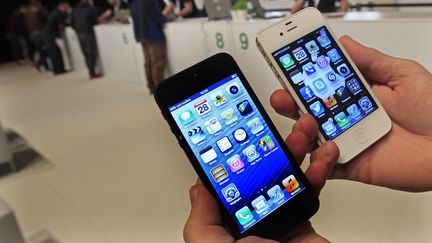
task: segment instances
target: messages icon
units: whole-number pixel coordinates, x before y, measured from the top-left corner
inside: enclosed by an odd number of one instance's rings
[[[194,121],[195,120],[195,116],[194,115],[190,109],[187,109],[180,113],[178,117],[180,121],[183,125],[187,125]]]
[[[293,64],[294,66],[294,61],[290,55],[288,54],[286,54],[281,57],[280,58],[279,60],[284,68],[286,69],[292,66]]]

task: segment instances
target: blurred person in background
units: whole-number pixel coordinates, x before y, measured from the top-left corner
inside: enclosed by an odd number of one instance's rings
[[[133,27],[136,41],[142,43],[145,61],[144,66],[147,80],[147,84],[151,94],[153,93],[155,86],[161,82],[164,77],[164,72],[167,61],[166,51],[167,53],[166,38],[163,30],[165,22],[165,18],[162,13],[159,0],[134,0],[130,6],[131,13],[133,20]]]
[[[52,70],[55,75],[61,74],[66,72],[64,68],[63,57],[60,49],[56,43],[55,39],[60,37],[60,33],[65,27],[67,23],[68,19],[68,15],[70,8],[70,4],[64,1],[61,1],[49,16],[42,30],[42,38],[47,48],[48,55],[52,63]]]
[[[190,18],[199,17],[200,15],[199,11],[195,4],[194,0],[167,0],[166,2],[163,0],[159,0],[161,3],[161,7],[163,15],[167,18],[167,21],[171,21],[181,17],[182,18]]]
[[[304,6],[306,2],[308,3],[308,7],[315,7],[323,13],[326,13],[337,12],[336,5],[336,1],[340,1],[340,7],[339,11],[343,12],[347,12],[349,8],[349,4],[348,0],[296,0],[295,3],[291,9],[291,14],[293,14],[301,10]]]
[[[192,18],[199,17],[199,15],[198,10],[194,1],[195,0],[170,0],[176,7],[179,11],[175,13],[175,15],[178,19],[178,17],[187,18]]]
[[[121,0],[107,0],[108,6],[99,17],[99,22],[104,23],[112,22],[117,21],[118,15],[120,11],[120,10],[129,8],[128,7],[127,4]]]
[[[81,0],[72,13],[71,20],[71,24],[75,31],[78,37],[80,46],[83,54],[85,58],[86,65],[88,70],[90,79],[95,79],[101,77],[101,75],[96,73],[97,46],[96,39],[93,27],[98,24],[98,13],[96,8],[89,3],[89,0]]]
[[[42,65],[46,70],[50,70],[47,61],[47,52],[46,48],[42,39],[41,31],[45,23],[48,16],[48,12],[42,5],[38,0],[31,0],[29,5],[24,7],[22,13],[22,20],[25,28],[28,34],[28,36],[35,51],[35,55],[32,57],[34,64],[38,71],[40,71]]]
[[[25,32],[24,27],[22,23],[20,11],[20,9],[17,9],[12,12],[12,14],[8,17],[6,33],[6,37],[10,44],[12,51],[14,61],[19,65],[25,64],[24,49],[23,36]]]
[[[173,2],[169,0],[158,0],[160,7],[161,10],[162,8],[162,14],[164,15],[166,22],[174,21],[176,17],[174,12],[175,6]]]

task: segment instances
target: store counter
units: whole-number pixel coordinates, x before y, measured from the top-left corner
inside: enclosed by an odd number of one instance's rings
[[[269,109],[268,99],[271,93],[281,87],[259,52],[255,45],[255,39],[257,32],[277,20],[255,20],[239,22],[225,21],[174,22],[167,25],[166,32],[168,39],[170,71],[174,73],[179,71],[210,55],[220,52],[227,52],[234,56],[262,102]],[[420,13],[405,13],[352,12],[341,16],[329,16],[328,21],[337,36],[346,34],[363,43],[388,54],[416,60],[432,71],[432,48],[429,48],[429,43],[432,43],[432,18],[430,14]]]
[[[169,74],[173,74],[213,54],[220,52],[227,52],[234,56],[240,66],[264,105],[269,108],[268,98],[272,91],[281,87],[268,67],[255,45],[255,39],[257,32],[277,20],[253,20],[236,22],[230,21],[210,21],[202,19],[183,20],[166,24],[165,31],[168,43]],[[416,60],[432,71],[432,48],[428,48],[432,40],[432,16],[428,13],[398,12],[390,13],[368,12],[352,12],[342,15],[333,15],[327,16],[330,25],[338,37],[347,34],[366,45],[370,46],[390,55]],[[135,42],[131,25],[111,24],[113,25],[99,25],[95,28],[103,69],[106,76],[113,76],[121,80],[139,83],[145,83],[142,48]]]
[[[67,45],[69,53],[69,57],[71,64],[71,68],[74,70],[86,70],[86,67],[85,60],[80,47],[79,40],[73,28],[71,27],[66,27],[65,31],[64,32],[64,37],[66,40]]]
[[[133,32],[132,25],[124,24],[107,24],[103,25],[98,25],[94,27],[98,46],[100,60],[101,62],[103,73],[106,76],[114,77],[120,81],[124,81],[142,84],[146,83],[144,72],[144,61],[141,44],[136,43]]]

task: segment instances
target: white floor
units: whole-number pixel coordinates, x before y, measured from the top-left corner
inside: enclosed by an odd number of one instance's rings
[[[50,231],[58,241],[63,243],[128,242],[182,242],[182,226],[188,214],[189,206],[188,189],[196,179],[195,174],[161,116],[153,100],[141,86],[107,78],[91,81],[87,80],[84,72],[73,72],[55,78],[48,73],[40,74],[28,67],[19,67],[12,65],[2,65],[0,69],[0,119],[5,126],[18,132],[26,138],[29,143],[46,157],[49,162],[30,168],[11,176],[0,178],[0,197],[4,198],[15,211],[20,225],[26,238],[43,229]],[[344,181],[330,181],[321,195],[321,210],[312,220],[317,230],[334,242],[432,242],[432,193],[411,194]],[[271,114],[284,135],[290,128],[291,122]]]

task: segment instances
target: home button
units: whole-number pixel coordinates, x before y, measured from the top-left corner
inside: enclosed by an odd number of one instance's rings
[[[365,128],[360,128],[356,129],[354,134],[356,141],[362,144],[366,143],[368,141],[368,137],[367,132]]]

